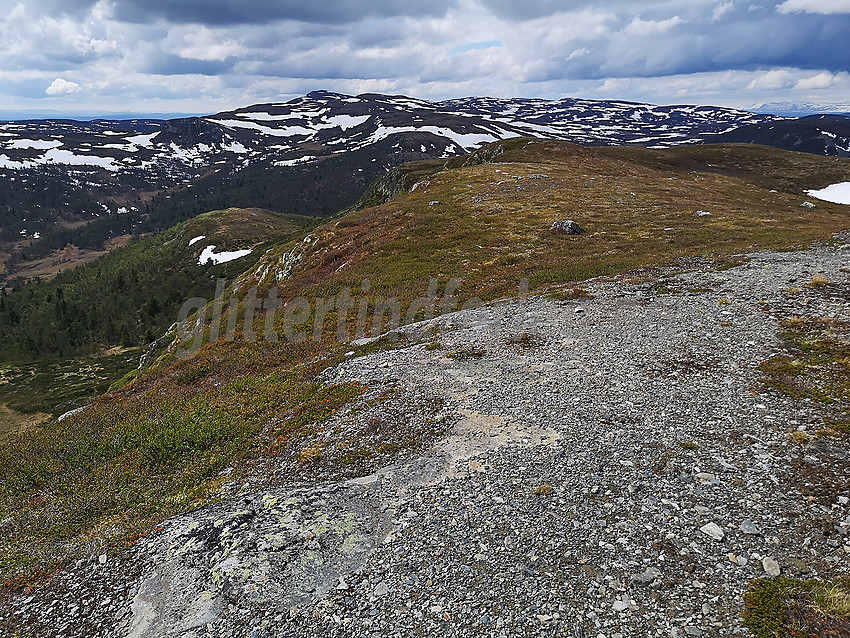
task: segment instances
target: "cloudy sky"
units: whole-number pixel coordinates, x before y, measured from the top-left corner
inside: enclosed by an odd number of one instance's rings
[[[850,104],[850,0],[666,0],[594,2],[575,0],[0,0],[0,112],[82,115],[117,113],[209,113],[260,102],[285,100],[319,88],[345,93],[384,92],[434,99],[472,95],[498,96],[616,98],[665,104],[692,103],[746,107],[779,101]]]

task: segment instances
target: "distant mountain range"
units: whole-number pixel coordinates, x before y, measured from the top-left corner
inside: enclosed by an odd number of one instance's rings
[[[255,207],[299,215],[328,216],[356,201],[368,184],[397,164],[414,160],[447,158],[469,152],[486,143],[514,137],[541,137],[589,145],[637,145],[655,148],[714,142],[753,142],[826,155],[846,155],[850,146],[850,117],[828,117],[795,119],[712,106],[659,106],[621,101],[466,98],[433,102],[401,96],[370,94],[355,96],[319,91],[284,103],[261,104],[202,117],[82,121],[55,119],[0,123],[0,283],[24,263],[71,244],[83,249],[102,250],[106,240],[161,230],[201,212],[230,206]]]
[[[97,120],[86,122],[67,120],[38,120],[0,124],[0,170],[32,169],[42,166],[97,167],[113,173],[139,171],[175,181],[199,176],[211,167],[222,164],[241,166],[264,161],[283,167],[363,148],[392,137],[402,146],[425,157],[446,157],[467,152],[482,144],[517,136],[545,137],[585,144],[666,146],[710,141],[713,136],[744,126],[776,121],[776,117],[717,107],[661,106],[615,101],[464,98],[435,103],[401,96],[366,94],[355,97],[319,91],[286,103],[256,105],[208,116],[165,120]]]
[[[0,124],[0,174],[48,166],[79,170],[99,168],[111,173],[144,173],[159,181],[173,184],[200,176],[225,164],[236,169],[260,162],[281,166],[292,166],[367,147],[392,137],[399,147],[423,157],[447,157],[468,152],[485,143],[518,136],[543,137],[590,145],[635,144],[652,147],[715,142],[747,137],[736,133],[743,127],[783,126],[798,131],[797,124],[785,117],[711,106],[660,106],[620,101],[466,98],[432,102],[407,97],[370,94],[354,96],[318,91],[285,103],[261,104],[208,116],[171,119],[94,120],[86,122],[59,119],[22,121]],[[822,118],[820,125],[827,135],[836,135],[835,152],[842,152],[845,118]],[[813,130],[807,121],[798,129],[801,135]],[[770,136],[760,135],[761,143],[771,143]],[[801,150],[813,146],[803,141]]]
[[[836,103],[802,102],[793,102],[781,101],[764,104],[751,108],[752,112],[790,117],[805,117],[811,115],[829,114],[834,115],[850,115],[850,102]]]

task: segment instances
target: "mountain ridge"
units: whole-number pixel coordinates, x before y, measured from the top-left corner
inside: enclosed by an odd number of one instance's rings
[[[0,152],[0,168],[19,170],[49,163],[75,165],[85,161],[110,171],[141,169],[175,170],[173,177],[181,176],[177,164],[188,175],[201,159],[208,165],[224,156],[244,156],[251,161],[272,158],[280,162],[308,157],[298,145],[315,140],[333,154],[335,146],[348,150],[360,143],[377,141],[383,135],[405,132],[401,128],[422,130],[454,141],[459,148],[442,152],[461,154],[484,142],[529,134],[580,143],[657,143],[663,145],[694,142],[730,126],[759,123],[780,118],[721,107],[701,106],[660,106],[616,100],[600,101],[565,98],[559,100],[471,97],[432,102],[409,97],[367,93],[353,96],[323,91],[316,91],[284,103],[260,103],[201,117],[189,117],[166,120],[96,120],[84,123],[67,120],[34,120],[0,124],[0,133],[5,139]],[[55,133],[110,136],[123,139],[123,145],[99,138],[100,145],[89,142],[90,149],[75,147],[69,138],[70,154],[21,152],[39,147],[21,142],[15,148],[15,133],[34,135],[33,143],[44,144],[57,140]],[[159,143],[141,136],[176,122],[191,122],[212,132],[205,122],[219,128],[214,145],[197,138],[191,146],[175,145],[167,135]],[[169,166],[167,150],[173,151],[180,162]],[[334,137],[321,132],[338,128],[342,134]],[[431,123],[415,123],[427,114]],[[292,145],[281,140],[274,138],[296,138]],[[278,126],[283,120],[293,120],[287,126]],[[355,130],[369,121],[369,126],[361,131]],[[348,139],[343,133],[355,129]],[[434,126],[441,119],[446,126]],[[608,124],[594,125],[597,120]]]
[[[0,124],[0,263],[5,263],[0,286],[13,286],[16,272],[38,272],[39,266],[32,263],[72,244],[83,252],[83,261],[110,247],[116,238],[160,231],[196,213],[227,206],[268,208],[303,215],[329,215],[354,202],[373,180],[401,162],[456,157],[498,140],[529,136],[590,145],[627,145],[662,147],[715,142],[746,128],[796,124],[796,120],[719,107],[682,105],[660,106],[614,100],[465,97],[435,102],[408,97],[368,93],[354,96],[317,90],[288,102],[255,104],[211,115],[163,120],[141,118],[124,120],[35,120]],[[822,133],[803,129],[800,149],[828,153],[850,147],[850,137],[842,120],[820,126],[834,137],[834,144],[808,144]]]
[[[759,144],[787,150],[837,157],[850,157],[850,116],[820,114],[786,120],[742,126],[732,131],[719,134],[716,141],[720,143],[742,143]]]

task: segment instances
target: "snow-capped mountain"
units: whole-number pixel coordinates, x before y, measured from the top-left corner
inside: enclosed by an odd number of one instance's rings
[[[802,117],[821,114],[842,115],[850,116],[850,102],[799,102],[779,101],[753,106],[750,110],[757,113],[774,114],[790,117]]]
[[[25,121],[0,124],[0,169],[16,171],[44,166],[93,167],[115,173],[140,171],[175,180],[189,179],[223,163],[237,167],[264,160],[285,167],[363,148],[394,136],[399,145],[428,157],[446,157],[467,152],[485,143],[517,136],[547,137],[585,144],[636,144],[661,147],[709,141],[713,136],[746,125],[762,124],[782,118],[717,107],[661,106],[615,101],[466,98],[433,102],[399,96],[371,94],[349,96],[325,92],[315,92],[286,103],[256,105],[200,118],[76,122],[68,120]]]
[[[789,150],[829,156],[850,157],[850,117],[838,115],[813,115],[804,117],[743,126],[716,137],[718,142],[761,144]]]

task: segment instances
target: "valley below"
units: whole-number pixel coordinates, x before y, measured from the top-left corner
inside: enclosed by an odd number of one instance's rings
[[[22,414],[3,405],[0,408],[0,441],[8,435],[19,434],[30,428],[48,420],[50,415],[41,413],[29,414]]]

